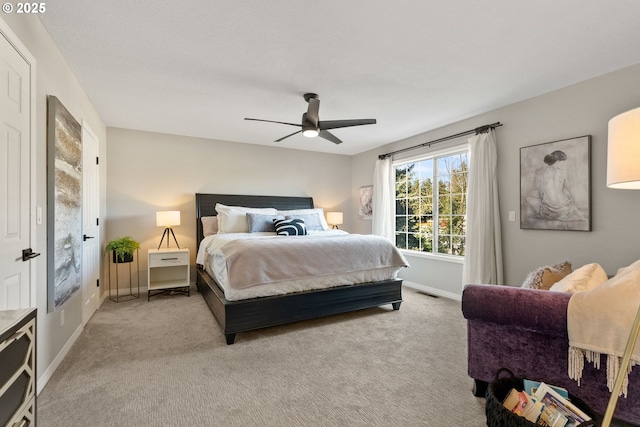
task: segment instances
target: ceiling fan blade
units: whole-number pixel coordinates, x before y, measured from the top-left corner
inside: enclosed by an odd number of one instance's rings
[[[332,142],[336,144],[341,144],[342,142],[341,140],[331,133],[325,130],[321,130],[318,136],[319,136]]]
[[[294,126],[301,127],[301,125],[292,123],[277,121],[269,120],[250,118],[245,118],[245,120],[256,121],[273,123],[289,125]]]
[[[319,120],[319,99],[313,97],[308,99],[308,104],[309,104],[306,116],[307,120],[309,120],[313,125],[317,125],[317,124]]]
[[[376,119],[355,119],[351,120],[338,120],[322,121],[318,122],[318,127],[320,130],[324,130],[340,128],[356,126],[365,125],[376,124]]]
[[[288,138],[294,135],[302,132],[302,130],[301,130],[285,136],[281,138],[274,141],[275,142],[280,142],[287,138]]]

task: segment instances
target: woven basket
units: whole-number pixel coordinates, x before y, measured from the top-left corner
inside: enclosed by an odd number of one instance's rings
[[[502,368],[497,371],[494,381],[487,387],[486,396],[486,403],[485,410],[488,427],[538,427],[537,424],[531,422],[525,418],[513,413],[504,407],[502,403],[513,387],[520,392],[524,389],[523,380],[515,377],[512,371],[506,368]],[[595,417],[592,411],[577,397],[570,395],[570,401],[594,419],[580,424],[578,427],[584,427],[595,426]]]

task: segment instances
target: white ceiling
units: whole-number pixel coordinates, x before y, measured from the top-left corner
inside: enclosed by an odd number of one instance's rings
[[[107,126],[344,154],[355,154],[640,62],[640,1],[636,0],[365,0],[111,0],[89,1],[59,0],[48,5],[42,21]],[[378,124],[331,131],[345,142],[339,146],[320,138],[311,139],[297,135],[277,144],[272,141],[297,130],[285,125],[245,121],[245,117],[299,123],[307,105],[302,96],[306,92],[316,92],[320,98],[320,120],[377,118]]]

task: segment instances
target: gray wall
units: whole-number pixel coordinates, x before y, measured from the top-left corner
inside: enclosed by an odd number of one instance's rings
[[[47,160],[47,114],[47,95],[56,95],[73,116],[81,123],[85,119],[100,141],[100,157],[105,158],[106,127],[84,91],[77,81],[39,19],[35,16],[3,14],[2,18],[12,29],[37,61],[36,102],[37,141],[36,154],[36,205],[42,208],[43,216],[42,225],[37,226],[36,246],[33,250],[43,255],[30,262],[36,262],[37,285],[36,300],[38,312],[37,355],[38,388],[44,386],[44,379],[48,379],[75,337],[82,331],[82,315],[81,292],[77,292],[55,312],[47,314],[47,269],[46,265],[47,253],[47,184],[46,180]],[[104,219],[106,207],[105,201],[106,187],[106,168],[101,168],[100,173],[101,186],[100,197],[100,217]],[[61,325],[61,311],[65,310],[65,325]]]
[[[140,263],[142,286],[146,286],[147,249],[158,247],[163,230],[155,225],[155,212],[159,210],[181,210],[181,226],[173,227],[179,244],[190,249],[192,265],[195,264],[196,249],[195,193],[251,194],[256,195],[308,196],[314,197],[315,206],[324,208],[325,212],[333,210],[343,211],[345,218],[344,230],[351,230],[353,214],[351,203],[351,156],[327,154],[297,150],[113,128],[107,128],[108,162],[106,242],[113,238],[129,235],[141,242]]]
[[[505,125],[497,129],[498,157],[498,173],[506,284],[519,286],[528,272],[542,265],[554,264],[564,259],[570,260],[575,268],[590,262],[599,262],[609,274],[615,274],[618,268],[629,264],[640,257],[640,191],[606,189],[606,162],[607,124],[611,117],[640,105],[640,64],[624,69],[484,114],[374,150],[353,157],[353,204],[357,207],[359,186],[371,184],[375,159],[379,154],[414,145],[475,128],[481,125],[500,121]],[[591,168],[592,232],[525,230],[519,229],[519,159],[521,147],[576,137],[591,134]],[[422,285],[444,295],[461,295],[462,265],[411,256],[409,260],[412,267],[401,274],[405,279]],[[353,232],[371,232],[371,222],[355,219]],[[507,221],[509,211],[516,211],[516,222]],[[442,143],[431,148],[442,148]]]

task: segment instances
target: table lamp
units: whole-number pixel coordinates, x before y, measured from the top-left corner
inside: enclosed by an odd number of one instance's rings
[[[618,189],[640,189],[640,108],[636,108],[614,117],[609,121],[608,130],[607,178],[607,187]],[[615,410],[620,393],[630,365],[632,354],[640,332],[640,307],[639,307],[634,321],[613,388],[609,402],[603,418],[602,427],[609,427]]]
[[[159,249],[166,235],[167,238],[167,248],[169,248],[169,232],[173,237],[175,242],[178,249],[179,247],[178,243],[172,228],[174,226],[178,226],[181,224],[180,217],[180,211],[157,211],[156,214],[156,223],[158,227],[165,227],[158,249]]]
[[[343,223],[343,213],[341,212],[328,212],[327,215],[327,223],[333,227],[331,228],[338,229],[338,225],[342,225]]]

